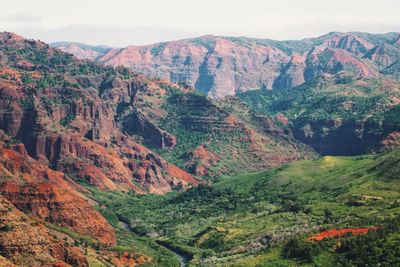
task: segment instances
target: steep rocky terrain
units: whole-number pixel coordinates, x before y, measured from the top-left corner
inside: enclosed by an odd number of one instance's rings
[[[103,263],[109,261],[118,266],[133,266],[150,260],[130,250],[107,250],[97,252],[99,248],[117,245],[115,230],[94,207],[97,203],[84,195],[91,194],[81,185],[97,187],[102,190],[131,191],[139,194],[168,192],[176,187],[183,188],[199,184],[193,176],[170,163],[135,141],[132,137],[119,128],[115,119],[119,105],[130,104],[138,87],[145,86],[148,80],[132,74],[125,69],[104,68],[91,62],[79,61],[43,43],[25,39],[12,33],[1,33],[0,38],[0,190],[2,197],[10,201],[19,213],[12,218],[4,217],[7,234],[1,241],[1,255],[11,262],[25,266],[88,266],[88,260]],[[89,254],[82,256],[80,252],[47,235],[47,224],[57,227],[56,232],[63,231],[68,234],[68,243],[81,247],[90,241]],[[35,220],[39,228],[31,228],[18,224],[22,212]],[[22,221],[30,220],[23,216]]]
[[[301,159],[314,157],[316,153],[294,139],[291,133],[280,126],[282,118],[257,117],[237,99],[224,103],[215,102],[198,93],[191,86],[182,86],[136,74],[123,67],[104,67],[92,61],[80,60],[40,42],[26,39],[11,33],[0,33],[0,193],[17,209],[36,221],[47,232],[47,223],[78,235],[88,236],[103,246],[117,245],[115,230],[93,207],[98,205],[91,197],[91,189],[139,194],[162,194],[175,190],[183,190],[199,184],[198,177],[215,178],[221,175],[264,169]],[[127,255],[105,249],[102,253],[117,266],[136,264],[139,256],[132,259],[128,250]],[[41,251],[28,252],[22,249],[18,255],[30,252],[36,265],[40,261],[34,257]],[[61,258],[49,252],[49,260],[42,264]],[[144,262],[152,260],[144,256],[138,260]],[[1,252],[8,260],[14,256]],[[49,246],[56,244],[55,240],[49,239]],[[39,248],[47,250],[48,245]],[[101,262],[106,259],[99,256]]]
[[[198,264],[211,265],[255,257],[261,253],[280,262],[296,264],[300,261],[284,254],[284,244],[291,235],[312,234],[321,225],[341,228],[375,227],[397,211],[398,150],[378,157],[337,158],[331,157],[299,162],[287,167],[278,166],[303,159],[312,159],[321,154],[354,154],[392,150],[399,146],[400,123],[399,119],[400,89],[398,78],[399,34],[375,35],[357,33],[345,34],[333,33],[314,39],[280,42],[276,41],[209,36],[142,47],[115,49],[88,47],[81,44],[57,44],[60,48],[84,58],[99,60],[110,67],[88,60],[81,60],[41,42],[26,39],[11,33],[0,33],[0,264],[30,266],[134,266],[142,264],[176,266],[172,253],[155,242],[177,248]],[[330,262],[337,253],[325,247],[326,253],[316,261]],[[266,172],[225,178],[230,175],[273,168],[280,167]],[[382,217],[369,220],[376,212],[378,208]],[[154,79],[117,65],[125,65]],[[359,216],[349,216],[355,206]],[[207,185],[207,179],[216,182],[215,187]],[[270,254],[286,255],[284,259]]]
[[[99,58],[100,57],[101,57],[110,50],[111,50],[111,48],[106,46],[92,46],[81,43],[80,43],[59,42],[55,43],[52,43],[51,46],[54,47],[59,48],[64,51],[67,52],[74,54],[77,57],[81,59],[90,59],[94,60]]]
[[[279,117],[256,116],[249,108],[238,99],[219,101],[213,101],[189,87],[182,89],[173,84],[165,82],[158,82],[159,86],[151,85],[148,90],[138,91],[137,96],[139,100],[136,112],[124,117],[125,110],[121,112],[118,121],[122,123],[125,130],[140,136],[146,145],[156,150],[165,158],[193,174],[204,177],[217,177],[245,171],[254,171],[276,166],[301,159],[314,157],[316,153],[311,149],[295,140],[290,132],[283,129]],[[155,142],[148,135],[149,131],[143,131],[147,128],[162,128],[163,142]]]
[[[106,190],[133,191],[140,194],[168,192],[175,188],[184,188],[199,183],[191,174],[208,177],[263,169],[300,159],[313,157],[315,153],[294,139],[290,132],[283,129],[278,117],[257,117],[239,100],[215,103],[189,86],[180,86],[160,80],[153,80],[134,74],[122,67],[118,68],[104,67],[90,61],[77,61],[70,55],[48,47],[45,43],[26,40],[16,35],[4,33],[2,37],[0,114],[1,128],[11,137],[25,145],[28,155],[53,169],[64,172],[73,179]],[[148,148],[156,151],[178,167],[168,162]],[[202,151],[214,155],[212,160],[208,159]]]
[[[209,36],[143,46],[131,46],[121,49],[112,49],[97,59],[102,63],[114,66],[123,65],[152,77],[157,77],[192,86],[212,98],[228,102],[226,96],[237,95],[246,102],[255,114],[251,116],[259,122],[259,116],[268,116],[267,121],[272,122],[276,117],[283,118],[286,122],[278,127],[291,131],[296,139],[311,146],[321,154],[350,155],[397,147],[399,142],[397,133],[400,129],[397,123],[389,127],[384,118],[391,108],[398,104],[399,95],[400,57],[399,33],[378,34],[356,33],[337,33],[333,32],[319,37],[294,41],[280,41],[244,38]],[[204,166],[196,167],[192,159],[186,165],[194,169],[194,173],[207,173]],[[198,160],[206,165],[216,165],[216,161]],[[69,51],[65,45],[62,49]]]
[[[70,228],[77,232],[91,236],[107,244],[116,244],[115,231],[100,214],[92,208],[85,197],[76,190],[84,190],[62,173],[51,170],[46,166],[29,157],[23,144],[12,144],[12,140],[3,135],[1,138],[0,157],[1,161],[0,170],[0,190],[1,194],[14,204],[17,208],[38,219],[44,221]]]
[[[84,236],[78,236],[53,225],[45,224],[41,221],[28,216],[22,212],[7,199],[2,195],[0,195],[0,266],[8,267],[21,266],[42,266],[63,267],[114,266],[122,267],[129,266],[137,266],[152,260],[148,257],[144,256],[134,251],[130,250],[123,251],[118,253],[113,248],[109,248],[93,241]]]
[[[0,241],[2,256],[7,258],[10,265],[5,264],[0,266],[88,266],[87,260],[80,249],[72,246],[70,247],[64,243],[64,238],[69,239],[64,235],[50,230],[40,223],[33,220],[17,209],[4,197],[0,195],[0,226],[1,230]],[[11,261],[15,265],[11,265]]]
[[[270,92],[264,90],[248,92],[238,96],[249,104],[256,113],[271,116],[282,115],[288,118],[288,127],[293,133],[296,139],[310,145],[322,155],[353,155],[393,149],[399,146],[399,139],[400,123],[399,119],[400,87],[399,81],[387,77],[358,79],[342,74],[334,76],[323,76],[306,83],[296,88]]]
[[[1,37],[0,49],[1,77],[0,117],[1,127],[8,135],[24,144],[29,155],[52,168],[66,173],[73,178],[104,189],[159,193],[171,191],[173,186],[179,184],[185,186],[198,183],[191,175],[177,168],[136,142],[119,128],[115,120],[120,109],[125,106],[134,105],[136,92],[142,87],[146,88],[148,80],[132,74],[125,69],[104,68],[87,61],[78,61],[71,56],[50,48],[44,43],[27,40],[13,34],[3,33]],[[154,138],[164,139],[162,132],[154,133]]]
[[[122,81],[111,77],[106,86],[113,88],[102,91],[102,101],[109,101],[117,108],[114,117],[116,126],[126,134],[132,136],[135,141],[159,153],[170,162],[195,175],[205,177],[213,177],[246,171],[254,171],[279,165],[303,158],[309,158],[315,155],[313,151],[296,141],[289,132],[283,130],[274,118],[257,118],[253,116],[252,112],[239,101],[233,101],[227,104],[223,103],[218,104],[202,95],[195,92],[194,88],[187,85],[181,86],[161,80],[151,80],[137,75],[134,82],[129,85],[133,92],[123,96],[124,91],[120,89]],[[62,162],[69,172],[86,171],[96,167],[84,165],[85,169],[78,166],[70,166],[67,159]],[[214,155],[214,160],[210,161],[204,154],[195,152],[203,148]],[[160,169],[166,169],[173,173],[186,176],[176,168],[171,165],[166,168],[163,164]],[[74,127],[77,123],[78,116],[69,124]],[[110,177],[116,172],[110,172],[105,175]],[[180,188],[181,184],[175,183],[174,187]],[[106,177],[98,184],[105,184]],[[85,135],[94,134],[94,129]],[[152,192],[157,192],[156,188],[151,188]],[[144,182],[138,181],[140,186]],[[123,154],[128,150],[124,148]],[[141,174],[142,170],[135,172]]]
[[[104,64],[114,66],[121,65],[129,67],[136,71],[152,77],[159,77],[173,82],[189,84],[212,97],[218,98],[260,88],[274,89],[291,88],[322,74],[336,74],[342,71],[346,71],[358,77],[376,77],[383,70],[398,60],[400,48],[398,43],[399,33],[392,33],[384,35],[377,35],[361,33],[330,33],[324,36],[296,41],[279,41],[259,39],[209,36],[155,44],[144,46],[132,46],[112,49],[96,59]],[[81,53],[67,45],[59,46],[62,50],[73,53],[79,57]]]

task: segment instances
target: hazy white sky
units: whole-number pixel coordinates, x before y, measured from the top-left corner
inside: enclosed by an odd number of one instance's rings
[[[400,0],[241,0],[79,0],[0,0],[1,5],[0,20],[0,30],[15,32],[26,37],[43,40],[47,42],[62,41],[78,41],[91,44],[104,44],[112,46],[125,46],[131,44],[145,44],[208,34],[242,36],[277,39],[298,39],[321,35],[331,31],[363,31],[377,33],[400,31]]]

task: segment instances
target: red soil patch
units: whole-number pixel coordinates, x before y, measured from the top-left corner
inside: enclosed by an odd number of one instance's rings
[[[339,229],[335,229],[324,231],[316,235],[309,237],[308,240],[315,241],[320,241],[326,238],[344,235],[344,234],[351,233],[354,235],[361,235],[366,234],[370,231],[375,231],[379,228],[377,227],[371,227],[367,228],[349,228]]]

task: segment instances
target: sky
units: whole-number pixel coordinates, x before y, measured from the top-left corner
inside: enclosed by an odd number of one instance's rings
[[[140,45],[199,36],[208,34],[228,36],[242,36],[282,40],[315,37],[334,31],[358,31],[374,33],[382,33],[400,31],[400,0],[210,0],[56,0],[0,0],[1,5],[0,20],[0,31],[11,31],[28,38],[39,39],[46,42],[70,41],[121,47],[129,45]]]

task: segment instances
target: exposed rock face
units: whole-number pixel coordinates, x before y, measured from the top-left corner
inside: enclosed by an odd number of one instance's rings
[[[78,61],[70,55],[51,48],[42,42],[31,41],[10,33],[0,33],[0,193],[17,208],[37,220],[39,224],[49,223],[68,228],[75,232],[89,236],[104,244],[116,245],[115,231],[102,216],[91,206],[97,204],[81,193],[90,193],[74,181],[83,181],[104,190],[132,191],[139,194],[152,193],[162,194],[170,191],[177,186],[184,188],[199,184],[197,180],[190,174],[169,163],[137,141],[138,136],[151,136],[150,141],[162,148],[173,147],[175,140],[173,136],[153,125],[148,117],[141,132],[129,132],[124,129],[124,120],[139,112],[135,97],[138,90],[146,91],[151,81],[141,76],[135,75],[126,69],[106,68],[89,61]],[[80,252],[68,247],[63,250],[57,247],[57,251],[50,250],[48,258],[42,262],[35,258],[29,266],[47,266],[51,263],[55,266],[88,266],[84,256],[81,260]],[[35,248],[31,253],[28,244],[21,244],[27,248],[14,251],[10,245],[10,253],[6,255],[7,260],[12,259],[15,252],[39,255],[47,252]],[[148,257],[140,260],[126,259],[131,264],[148,261]],[[57,243],[49,237],[48,244],[43,242],[45,249]],[[10,261],[20,265],[19,259]],[[42,238],[30,237],[41,242]]]
[[[0,225],[1,231],[0,240],[1,254],[9,260],[5,260],[2,256],[0,259],[1,266],[75,266],[84,267],[89,265],[81,250],[75,247],[65,246],[63,238],[66,236],[61,234],[51,231],[38,222],[33,220],[21,212],[6,199],[0,195]]]
[[[297,142],[290,134],[277,125],[277,121],[271,118],[264,118],[270,123],[256,119],[248,107],[236,98],[222,100],[218,102],[193,92],[185,94],[173,94],[166,98],[163,96],[159,102],[156,97],[151,108],[146,109],[146,114],[155,114],[160,105],[168,110],[168,114],[162,114],[157,118],[153,118],[154,122],[166,129],[177,137],[177,146],[165,151],[166,156],[175,158],[181,167],[196,175],[206,177],[218,177],[222,175],[230,175],[245,171],[254,171],[269,168],[303,158],[310,158],[314,156],[314,152]]]
[[[90,59],[94,60],[102,56],[110,50],[111,48],[104,46],[93,46],[87,45],[80,43],[74,43],[61,42],[57,43],[53,43],[52,46],[61,49],[62,51],[76,55],[78,58],[83,59]]]
[[[355,33],[331,33],[320,37],[296,41],[278,41],[244,38],[237,38],[209,36],[144,46],[131,46],[121,49],[113,49],[98,58],[99,61],[112,66],[122,65],[149,76],[162,78],[173,82],[189,84],[213,97],[218,98],[260,88],[275,89],[291,88],[297,86],[314,77],[325,73],[336,74],[342,71],[346,71],[357,77],[369,77],[378,75],[378,70],[388,66],[399,58],[398,54],[398,34],[389,34],[384,36]],[[73,50],[68,50],[79,57]]]
[[[333,48],[337,48],[348,51],[349,52],[356,55],[357,56],[363,55],[370,49],[371,49],[374,45],[358,36],[355,34],[349,33],[351,34],[336,34],[326,40],[323,44],[318,47],[321,51],[321,47],[326,48],[328,47]]]
[[[61,172],[54,171],[36,161],[28,156],[23,145],[8,145],[3,143],[0,149],[0,156],[1,162],[0,169],[1,173],[0,186],[0,192],[19,209],[29,214],[38,219],[70,228],[77,232],[91,236],[108,244],[115,244],[116,242],[114,230],[101,215],[90,206],[87,200],[82,194],[76,190],[84,190],[72,181]]]
[[[275,79],[273,84],[273,88],[280,89],[291,88],[304,83],[305,81],[304,73],[306,69],[306,57],[299,55],[293,55],[288,63],[282,68],[279,76]]]
[[[0,256],[0,266],[9,267],[15,267],[18,266],[14,264],[2,256]]]
[[[400,132],[398,131],[396,131],[391,133],[383,139],[380,143],[377,148],[380,151],[389,151],[394,149],[400,147]]]
[[[134,134],[142,136],[144,140],[144,144],[161,149],[166,148],[173,148],[176,144],[176,137],[165,131],[161,129],[149,121],[145,115],[139,112],[137,113],[133,113],[124,119],[123,124],[124,130],[130,134]]]
[[[322,75],[325,73],[332,74],[336,74],[342,71],[348,72],[352,75],[359,77],[373,77],[378,75],[377,71],[371,66],[367,64],[360,59],[355,57],[350,53],[344,50],[338,49],[332,49],[328,48],[320,52],[315,52],[311,53],[311,58],[308,58],[308,67],[305,74],[307,79],[311,79]]]
[[[2,51],[3,72],[8,72],[0,82],[0,127],[9,135],[23,141],[29,155],[54,169],[72,174],[76,178],[85,181],[102,189],[132,191],[142,194],[147,192],[156,193],[170,192],[177,183],[187,187],[198,182],[186,172],[177,172],[173,166],[160,157],[136,142],[130,135],[142,136],[145,143],[157,148],[173,147],[176,142],[175,137],[154,125],[147,117],[143,117],[136,106],[136,91],[147,90],[151,80],[130,73],[125,69],[116,70],[109,68],[104,68],[89,62],[80,62],[67,55],[49,47],[43,43],[25,40],[6,33],[1,35],[0,51]],[[28,71],[8,59],[16,47],[23,47],[27,53],[18,56],[23,60],[30,61],[38,71]],[[36,62],[37,53],[44,53],[50,61]],[[66,69],[61,75],[56,68]],[[31,77],[27,82],[26,76]],[[6,49],[12,47],[11,51]]]
[[[193,168],[194,170],[195,175],[204,177],[211,176],[212,176],[212,167],[215,167],[220,160],[221,158],[215,153],[208,150],[207,149],[204,145],[201,145],[193,151],[188,154],[189,161],[185,164],[189,165],[189,168]]]
[[[191,85],[213,97],[222,97],[228,95],[234,95],[236,91],[254,89],[262,87],[272,88],[273,82],[279,74],[279,69],[283,62],[289,62],[290,58],[283,52],[273,47],[253,44],[247,47],[238,45],[234,41],[219,37],[207,36],[194,40],[186,40],[141,47],[130,47],[120,50],[112,50],[98,60],[108,65],[122,65],[130,67],[134,70],[150,76],[163,78],[175,82],[183,82]]]

